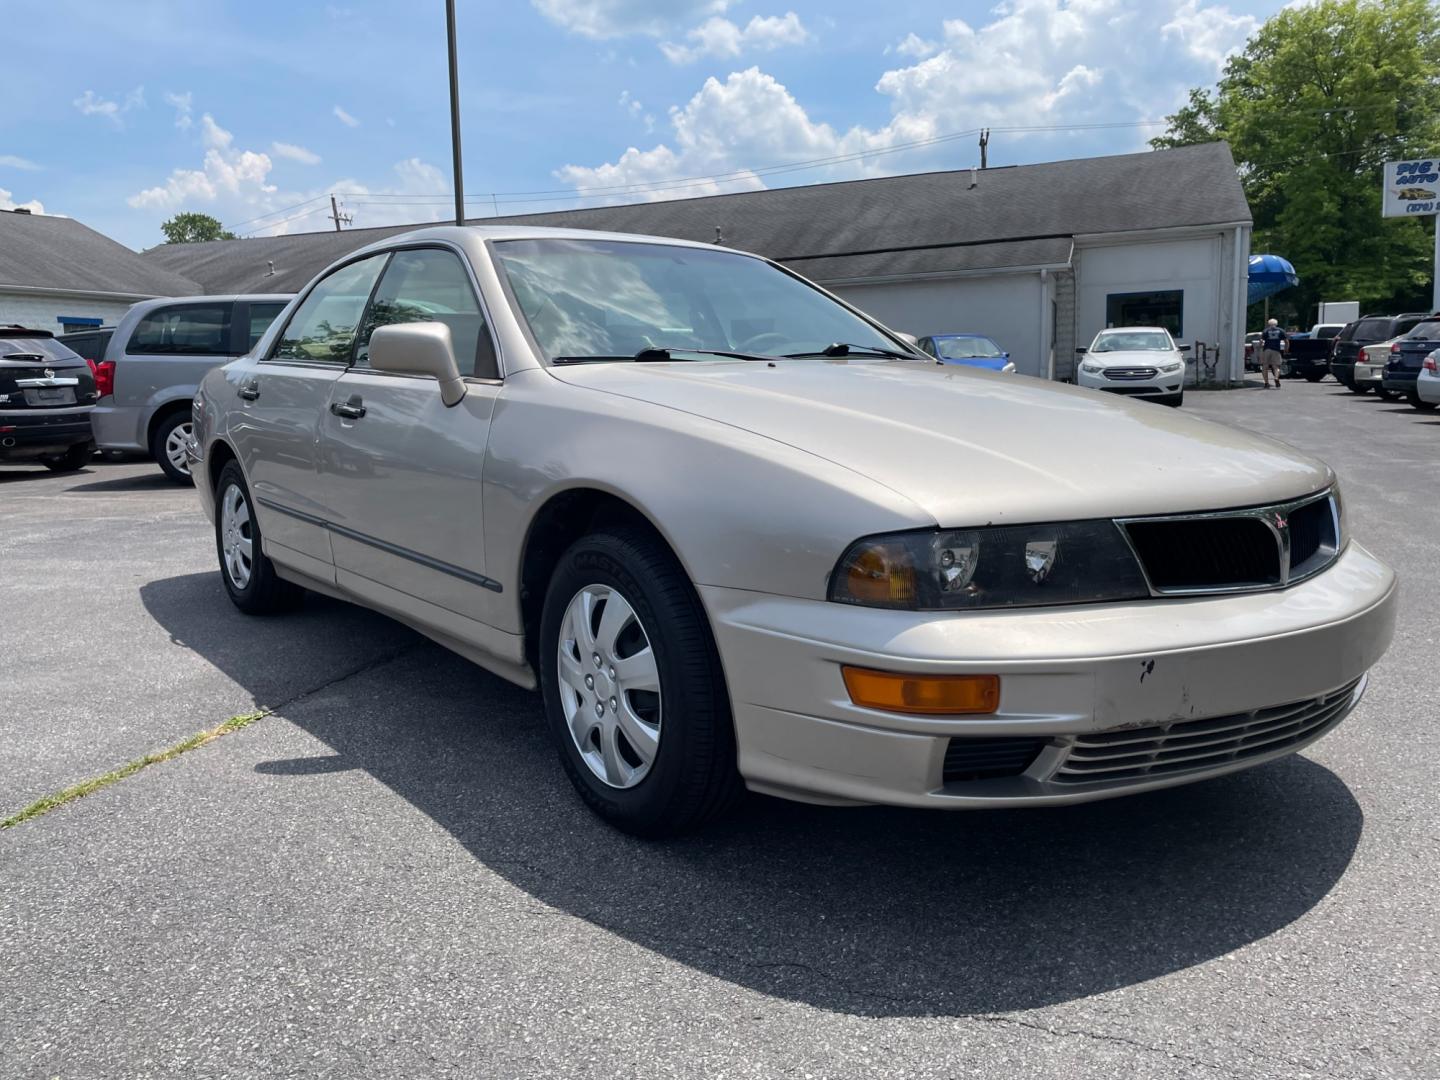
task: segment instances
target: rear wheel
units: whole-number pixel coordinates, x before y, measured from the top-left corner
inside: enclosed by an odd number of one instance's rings
[[[63,453],[42,459],[45,466],[55,472],[71,472],[81,469],[90,461],[94,451],[93,444],[85,443],[72,446]]]
[[[1397,400],[1399,396],[1397,392],[1386,389],[1382,386],[1378,385],[1374,389],[1377,396],[1383,401],[1392,402]]]
[[[150,448],[152,457],[160,466],[165,475],[177,483],[188,484],[192,483],[185,447],[193,429],[189,410],[175,412],[161,419],[152,434]]]
[[[581,538],[562,555],[547,590],[540,635],[540,673],[548,723],[566,773],[585,803],[619,829],[645,836],[673,835],[696,827],[730,809],[743,790],[737,771],[733,724],[723,673],[705,613],[684,571],[665,547],[643,531],[623,527]]]
[[[1352,380],[1344,384],[1351,392],[1359,395],[1363,395],[1369,393],[1371,389],[1370,384],[1363,384],[1357,383]]]
[[[230,461],[222,469],[216,491],[216,542],[222,580],[228,595],[237,608],[248,614],[262,615],[292,610],[303,598],[303,589],[280,578],[270,560],[263,554],[260,527],[254,515],[250,496],[241,468],[235,461]]]
[[[1417,391],[1411,390],[1407,396],[1407,401],[1413,408],[1423,411],[1434,411],[1439,403],[1425,401],[1420,398]]]
[[[1307,372],[1304,376],[1307,382],[1316,383],[1324,379],[1326,372],[1322,370]]]

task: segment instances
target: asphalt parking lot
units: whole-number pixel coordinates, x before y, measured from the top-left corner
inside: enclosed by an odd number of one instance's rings
[[[1399,633],[1359,710],[1323,741],[1285,761],[1193,787],[1070,809],[950,814],[812,808],[753,797],[735,819],[678,843],[640,843],[597,824],[572,793],[542,736],[538,701],[378,615],[313,597],[297,615],[258,621],[233,612],[216,577],[213,540],[191,493],[166,483],[152,464],[98,464],[75,476],[0,469],[0,704],[0,815],[242,713],[272,710],[251,726],[0,833],[0,1070],[5,1078],[187,1076],[1436,1077],[1440,1013],[1440,947],[1434,885],[1440,878],[1440,806],[1429,748],[1439,744],[1440,420],[1326,383],[1188,396],[1184,409],[1279,437],[1330,460],[1343,480],[1353,536],[1396,566],[1404,581]]]

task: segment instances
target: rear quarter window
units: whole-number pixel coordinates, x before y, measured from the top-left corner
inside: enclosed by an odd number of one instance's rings
[[[231,305],[227,304],[180,305],[156,308],[141,318],[125,347],[126,354],[163,354],[223,356],[229,353]]]

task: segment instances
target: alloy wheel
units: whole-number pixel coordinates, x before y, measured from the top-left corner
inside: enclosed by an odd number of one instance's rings
[[[220,535],[223,560],[227,576],[236,589],[243,590],[248,586],[253,572],[253,532],[250,511],[245,494],[239,486],[232,484],[225,489],[221,499]]]
[[[608,786],[620,789],[635,787],[647,776],[655,760],[661,735],[661,698],[658,669],[648,633],[630,602],[615,588],[597,584],[581,588],[569,601],[560,627],[557,672],[561,703],[568,730],[581,758],[594,775]]]

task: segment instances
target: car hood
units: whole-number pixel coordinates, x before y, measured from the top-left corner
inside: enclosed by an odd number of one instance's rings
[[[1010,361],[1004,357],[970,357],[968,358],[947,358],[940,361],[940,363],[950,365],[962,365],[997,371],[1003,370],[1004,366]]]
[[[1049,382],[959,366],[847,359],[826,361],[626,363],[551,367],[551,374],[567,383],[692,414],[797,447],[869,478],[908,498],[942,525],[955,526],[1209,510],[1281,501],[1319,490],[1334,479],[1328,467],[1283,444],[1160,406]]]
[[[1144,350],[1143,351],[1088,352],[1082,361],[1107,367],[1117,366],[1124,367],[1155,367],[1163,364],[1175,362],[1180,356],[1179,352],[1167,351]]]

